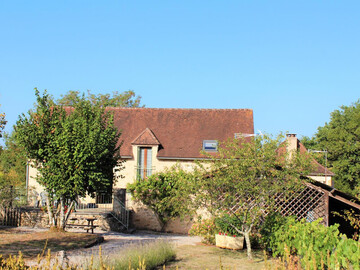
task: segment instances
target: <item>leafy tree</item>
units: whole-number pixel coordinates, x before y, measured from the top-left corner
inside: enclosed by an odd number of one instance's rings
[[[73,110],[67,112],[60,106],[55,106],[46,92],[41,96],[36,88],[37,103],[34,111],[29,111],[28,116],[22,115],[17,122],[16,129],[17,139],[26,152],[28,157],[33,161],[40,174],[37,181],[44,186],[48,194],[48,209],[50,225],[64,229],[70,210],[65,214],[65,205],[70,205],[69,210],[78,196],[82,197],[88,194],[93,196],[95,192],[109,189],[114,181],[114,168],[118,161],[119,148],[117,144],[120,135],[113,124],[113,118],[111,114],[105,112],[105,109],[98,104],[94,104],[82,97],[73,104]],[[54,212],[51,208],[55,201],[59,202],[58,210]]]
[[[319,127],[317,132],[314,137],[309,140],[313,149],[322,150],[326,149],[328,152],[328,165],[336,175],[335,178],[335,187],[353,195],[360,196],[360,101],[358,101],[349,106],[341,106],[339,110],[336,110],[331,113],[330,123],[325,123],[324,127]],[[318,161],[322,162],[323,158]]]
[[[145,107],[140,105],[141,101],[141,96],[135,96],[135,92],[131,90],[126,91],[122,93],[117,92],[119,91],[113,91],[112,95],[108,94],[99,94],[97,95],[93,94],[88,90],[86,98],[94,105],[96,104],[100,106],[107,107]],[[57,100],[57,105],[72,106],[82,99],[82,96],[79,91],[74,91],[70,90],[66,95],[62,95],[60,99]]]
[[[245,139],[234,139],[220,144],[217,154],[207,154],[210,162],[203,164],[199,163],[200,169],[195,173],[199,176],[193,183],[196,194],[194,202],[200,207],[204,208],[215,217],[232,216],[223,220],[245,237],[248,257],[252,258],[250,238],[250,232],[258,227],[265,211],[271,212],[276,210],[275,195],[282,194],[285,200],[288,195],[298,189],[302,183],[301,176],[306,174],[309,170],[310,162],[306,156],[301,156],[295,152],[290,154],[285,151],[278,151],[281,144],[281,136],[274,140],[266,135],[253,137],[249,142]]]
[[[127,188],[131,193],[134,199],[141,202],[152,210],[154,211],[161,225],[161,230],[163,231],[166,225],[169,220],[178,217],[190,216],[193,213],[191,209],[191,200],[189,197],[190,192],[189,187],[190,179],[192,175],[186,172],[178,166],[176,166],[162,172],[156,173],[142,180],[137,181],[131,184],[128,184]]]
[[[20,196],[24,195],[25,189],[26,161],[26,157],[22,148],[16,143],[15,138],[15,134],[14,132],[10,135],[5,133],[4,137],[5,141],[5,146],[0,148],[0,199],[1,205],[7,205],[12,206],[14,202],[17,204],[26,202],[20,200]],[[14,201],[16,197],[18,200]]]
[[[0,139],[2,136],[2,131],[4,128],[7,122],[5,119],[5,113],[0,113]]]

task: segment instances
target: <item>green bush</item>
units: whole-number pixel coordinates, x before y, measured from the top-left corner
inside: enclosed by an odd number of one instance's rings
[[[127,188],[131,193],[134,199],[141,202],[154,211],[162,225],[162,230],[164,229],[168,221],[174,218],[181,217],[179,218],[192,217],[191,199],[189,193],[190,183],[192,180],[191,175],[185,171],[179,166],[175,166],[160,172],[156,173],[146,178],[127,185]]]
[[[233,227],[234,226],[240,229],[242,224],[239,218],[238,218],[235,216],[226,214],[222,216],[215,219],[215,223],[220,233],[231,236],[242,236],[242,234],[238,234],[240,233]],[[232,226],[230,224],[234,225]]]
[[[321,219],[309,223],[304,220],[298,221],[293,217],[283,218],[275,216],[269,216],[266,221],[262,230],[262,239],[266,248],[271,251],[274,256],[286,257],[287,250],[292,255],[297,255],[300,259],[302,266],[311,269],[316,268],[320,268],[324,265],[332,269],[346,269],[350,266],[356,270],[360,270],[360,266],[359,262],[360,256],[360,244],[353,240],[347,239],[345,235],[340,234],[338,228],[338,224],[327,227],[321,224]]]
[[[203,219],[199,218],[199,220],[193,224],[189,232],[190,235],[200,236],[202,239],[201,241],[206,244],[216,245],[215,244],[215,234],[219,233],[218,232],[218,230],[216,227],[214,218],[201,220]]]

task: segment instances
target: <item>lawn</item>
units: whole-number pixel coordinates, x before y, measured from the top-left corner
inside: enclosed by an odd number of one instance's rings
[[[230,269],[259,270],[265,268],[264,256],[262,250],[254,250],[254,260],[250,262],[247,258],[246,250],[237,251],[221,249],[214,246],[200,245],[192,246],[188,245],[186,246],[178,246],[176,249],[176,260],[166,264],[166,269],[183,269],[221,269],[221,265],[225,269]]]
[[[57,232],[46,231],[30,233],[26,232],[26,233],[18,229],[7,227],[0,227],[0,254],[5,256],[10,255],[17,255],[20,249],[26,258],[32,258],[41,253],[47,242],[47,249],[51,249],[51,252],[56,252],[62,250],[67,250],[71,249],[82,248],[96,241],[98,235],[83,233]]]

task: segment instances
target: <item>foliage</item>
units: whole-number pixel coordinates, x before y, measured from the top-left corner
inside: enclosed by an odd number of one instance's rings
[[[180,166],[175,166],[162,172],[156,173],[144,179],[140,180],[128,185],[127,188],[131,193],[133,197],[136,201],[140,201],[154,211],[158,218],[162,226],[161,230],[163,230],[170,219],[180,217],[190,216],[192,212],[190,208],[191,199],[189,196],[189,189],[192,175],[186,172]]]
[[[64,228],[66,219],[64,211],[65,205],[72,203],[78,196],[93,195],[96,191],[110,190],[114,181],[114,168],[118,163],[118,156],[119,148],[117,144],[120,135],[114,126],[112,114],[106,113],[100,105],[94,105],[83,97],[78,100],[71,112],[67,112],[60,106],[54,105],[46,92],[40,97],[39,90],[35,89],[37,100],[35,111],[29,111],[28,116],[20,116],[15,128],[18,142],[24,149],[40,173],[37,180],[40,184],[44,186],[50,198],[59,202],[60,208],[60,227]],[[54,203],[48,203],[49,216],[51,225],[55,225],[57,219],[52,217],[50,206]]]
[[[6,206],[12,206],[15,204],[17,205],[25,203],[24,195],[25,189],[26,165],[26,157],[23,148],[18,145],[15,140],[15,134],[14,132],[10,135],[5,133],[4,137],[5,141],[5,146],[0,148],[0,201],[1,205]]]
[[[331,118],[329,123],[325,123],[324,127],[319,127],[317,132],[314,137],[304,143],[311,145],[312,149],[322,150],[326,149],[328,152],[328,163],[334,173],[336,174],[334,184],[335,182],[335,187],[348,193],[359,196],[360,194],[360,100],[349,106],[341,106],[339,110],[336,110],[331,113]],[[323,158],[318,161],[322,162]]]
[[[349,263],[355,269],[360,269],[360,243],[348,238],[344,235],[339,234],[338,224],[326,227],[321,224],[321,219],[311,223],[306,222],[304,219],[299,222],[293,216],[281,221],[281,225],[266,236],[265,240],[267,241],[266,245],[272,252],[273,256],[287,257],[291,255],[299,256],[302,266],[308,269],[317,269],[325,265],[333,269],[340,269],[340,267],[348,269]],[[268,223],[269,224],[274,221],[273,217],[268,217],[273,220]]]
[[[241,235],[239,233],[234,227],[240,228],[242,224],[241,223],[241,217],[240,219],[234,215],[224,214],[224,215],[215,219],[215,223],[220,233],[231,236],[237,236]]]
[[[7,122],[5,119],[5,113],[0,113],[0,139],[2,136],[2,131],[4,128]]]
[[[276,239],[274,238],[274,234],[284,226],[287,221],[287,218],[283,216],[279,213],[275,212],[276,213],[269,214],[265,219],[259,230],[261,235],[261,243],[264,247],[266,249],[270,251],[271,251],[275,244]]]
[[[215,236],[219,231],[215,223],[215,219],[213,218],[205,219],[199,218],[192,226],[190,230],[189,231],[189,235],[200,236],[202,239],[202,243],[215,245]]]
[[[113,91],[112,95],[108,94],[99,94],[97,95],[93,94],[88,90],[86,99],[94,105],[98,105],[104,107],[144,107],[144,105],[140,105],[141,101],[141,96],[135,96],[135,92],[130,90],[120,93],[117,91]],[[69,106],[73,106],[81,100],[85,95],[81,95],[79,91],[70,91],[66,94],[61,96],[61,98],[57,100],[57,105]]]
[[[263,135],[248,139],[241,138],[228,141],[220,144],[217,154],[205,154],[209,158],[209,162],[204,164],[199,164],[200,169],[196,172],[198,178],[194,181],[194,185],[196,192],[195,202],[200,207],[204,207],[214,216],[222,216],[227,213],[238,219],[237,224],[229,223],[239,234],[244,235],[247,246],[249,259],[252,257],[251,252],[250,234],[253,229],[258,227],[264,215],[264,210],[271,212],[276,206],[274,200],[275,195],[281,193],[285,200],[291,193],[295,192],[302,183],[300,179],[302,175],[306,175],[310,166],[310,160],[305,156],[300,156],[299,153],[293,152],[290,160],[288,151],[278,151],[284,144],[280,135],[277,139],[273,139],[266,135]]]
[[[352,228],[354,229],[353,240],[359,240],[360,226],[360,214],[355,212],[354,209],[349,209],[351,210],[346,209],[342,211],[342,213],[337,212],[333,211],[332,213],[335,215],[339,216],[349,223]]]

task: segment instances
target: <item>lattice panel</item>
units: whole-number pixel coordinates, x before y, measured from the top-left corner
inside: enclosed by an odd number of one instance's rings
[[[327,219],[326,214],[325,193],[322,191],[317,189],[310,186],[306,186],[298,192],[294,193],[294,195],[289,197],[285,199],[283,194],[279,194],[274,197],[276,208],[275,206],[276,212],[280,212],[283,216],[296,216],[298,220],[305,218],[309,222],[315,221],[319,218],[323,218],[323,223]],[[245,203],[247,209],[250,204],[250,208],[256,206],[253,200],[251,194],[246,201],[242,200],[238,198],[235,200],[234,205],[230,210],[232,212],[241,212],[244,207]],[[264,216],[268,215],[267,206],[262,204],[261,208]]]
[[[286,200],[279,194],[276,199],[277,211],[280,211],[282,215],[287,216],[294,215],[299,219],[305,218],[309,222],[315,221],[317,219],[322,217],[325,222],[326,218],[326,214],[325,195],[323,191],[313,188],[307,185],[301,192],[291,197]]]

